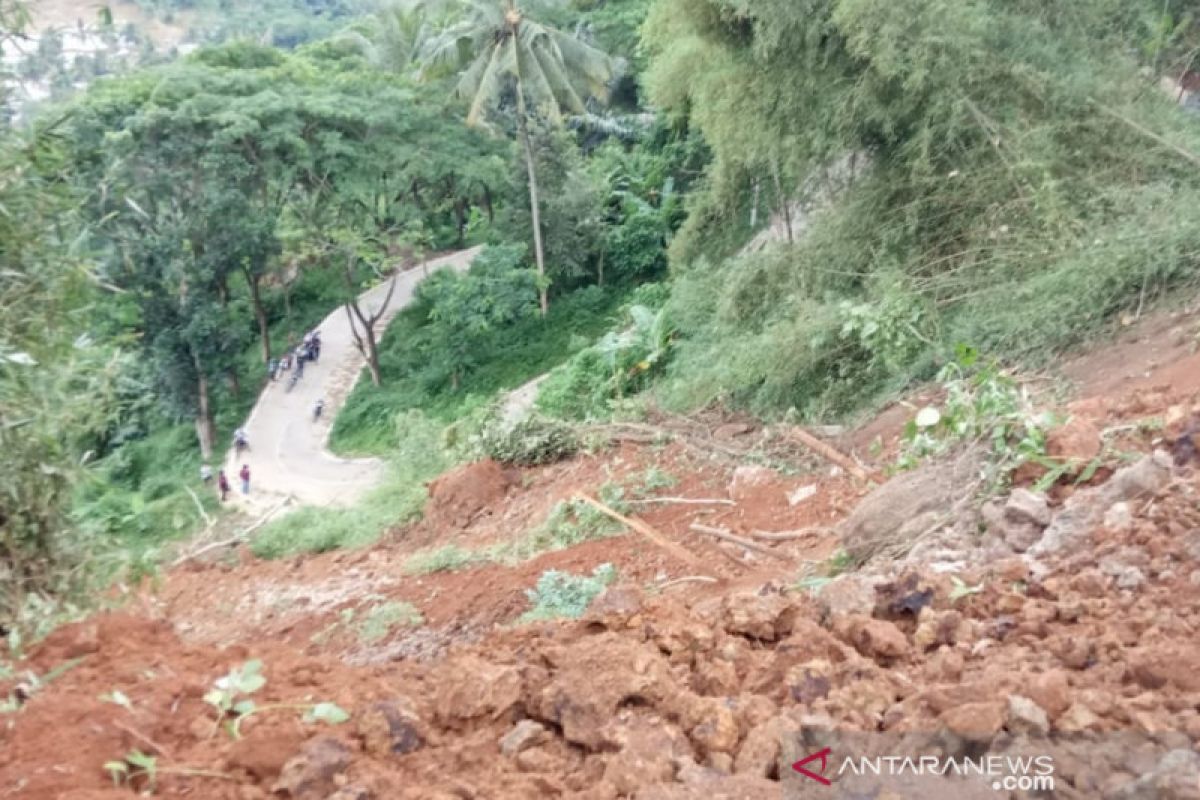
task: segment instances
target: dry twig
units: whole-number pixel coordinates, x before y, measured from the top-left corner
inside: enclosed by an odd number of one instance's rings
[[[789,562],[793,562],[792,556],[773,550],[749,539],[736,535],[725,529],[717,528],[694,522],[688,527],[694,531],[707,534],[732,543],[751,551]]]

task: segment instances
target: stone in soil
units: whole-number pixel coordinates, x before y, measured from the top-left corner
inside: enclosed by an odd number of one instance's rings
[[[335,779],[349,767],[351,760],[350,750],[340,740],[327,736],[319,736],[306,743],[300,753],[286,762],[278,779],[271,790],[293,800],[323,800],[337,789]]]

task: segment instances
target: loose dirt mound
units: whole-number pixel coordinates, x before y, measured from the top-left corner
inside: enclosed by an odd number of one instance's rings
[[[1200,484],[1191,421],[1198,410],[1195,382],[1158,381],[1151,374],[1124,397],[1083,401],[1069,407],[1097,436],[1113,468],[1063,483],[1046,498],[1026,490],[996,501],[976,526],[946,525],[897,562],[876,557],[866,569],[795,588],[796,575],[832,554],[839,540],[823,533],[846,515],[865,489],[827,470],[794,477],[760,467],[736,470],[671,448],[625,447],[521,473],[520,493],[499,482],[495,465],[475,465],[446,480],[428,520],[373,548],[279,562],[195,565],[172,574],[144,612],[102,615],[54,633],[0,690],[25,702],[0,722],[0,797],[115,800],[149,788],[146,776],[114,789],[103,766],[136,750],[157,757],[157,795],[222,800],[362,800],[554,797],[655,800],[812,796],[816,786],[790,765],[824,751],[831,763],[807,762],[820,776],[837,779],[828,796],[937,799],[1026,796],[960,775],[839,775],[844,757],[1052,757],[1053,797],[1117,800],[1200,797],[1200,637]],[[693,570],[640,536],[602,538],[523,561],[420,576],[404,571],[406,557],[429,544],[506,544],[539,529],[557,503],[608,482],[620,488],[636,516],[694,554],[717,583],[678,582]],[[603,561],[615,564],[623,581],[599,597],[583,620],[512,627],[537,576],[551,567],[584,574]],[[267,682],[253,697],[259,707],[236,740],[218,727],[217,711],[203,699],[219,677],[251,658],[262,659]],[[424,625],[401,624],[365,648],[363,622],[405,602],[424,616]],[[817,530],[811,538],[760,539],[775,555],[733,545],[692,529],[695,522],[739,535]],[[334,702],[352,715],[345,723],[305,722],[303,708]],[[861,521],[873,509],[892,522],[906,497],[881,502],[882,492],[853,518]]]
[[[83,657],[22,709],[1,740],[0,788],[21,787],[21,797],[52,798],[70,789],[104,790],[103,763],[135,749],[159,752],[160,764],[214,771],[226,778],[160,773],[158,791],[162,796],[330,798],[529,797],[776,797],[806,745],[840,730],[916,736],[941,730],[939,745],[947,756],[1010,752],[1024,736],[1055,758],[1058,797],[1191,797],[1195,794],[1143,794],[1138,776],[1200,775],[1191,749],[1200,738],[1197,625],[1200,609],[1200,541],[1194,541],[1200,480],[1179,476],[1125,526],[1094,530],[1090,546],[1066,553],[1037,580],[1019,558],[962,573],[966,594],[944,575],[909,572],[877,586],[861,609],[836,614],[779,584],[654,598],[627,584],[609,590],[582,621],[498,631],[475,646],[456,649],[429,669],[407,661],[359,670],[271,645],[222,649],[185,645],[161,622],[114,614],[60,630],[40,648],[29,666],[40,671]],[[352,721],[336,727],[304,723],[293,709],[264,712],[247,722],[239,742],[214,729],[214,711],[201,700],[214,679],[252,654],[265,660],[268,680],[259,704],[332,701],[353,713]],[[922,789],[931,798],[972,796],[973,785],[953,780]],[[117,689],[130,699],[129,709],[98,698]],[[1136,567],[1142,580],[1127,582],[1126,567]],[[72,731],[72,747],[61,748],[63,731]]]
[[[429,484],[429,498],[425,510],[425,517],[432,526],[444,528],[464,528],[483,513],[500,506],[509,488],[516,482],[517,474],[506,470],[493,460],[487,459],[460,467],[437,478]]]

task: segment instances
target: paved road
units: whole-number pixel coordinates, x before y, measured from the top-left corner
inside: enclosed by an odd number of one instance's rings
[[[264,390],[245,425],[252,448],[238,462],[232,450],[226,455],[225,466],[236,496],[239,488],[236,476],[243,462],[249,465],[252,476],[250,497],[237,499],[252,511],[266,510],[291,495],[296,505],[350,506],[382,478],[384,463],[377,459],[341,459],[326,449],[331,423],[364,370],[365,360],[355,347],[345,309],[339,306],[320,325],[322,349],[320,362],[306,364],[303,377],[293,390],[286,392],[287,372]],[[380,333],[395,314],[412,300],[414,286],[430,272],[443,268],[465,270],[480,248],[473,248],[442,257],[400,275],[388,311],[375,329]],[[387,294],[387,282],[363,293],[360,304],[365,313],[380,306]],[[312,410],[318,397],[326,401],[321,421],[313,423]]]

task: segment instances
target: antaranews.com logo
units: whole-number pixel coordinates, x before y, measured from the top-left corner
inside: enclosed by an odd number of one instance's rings
[[[989,783],[995,791],[1054,791],[1054,758],[1049,755],[1024,756],[1002,755],[984,755],[977,758],[963,757],[877,755],[878,756],[843,757],[839,764],[830,747],[826,747],[794,762],[791,766],[793,771],[804,778],[826,786],[831,786],[834,780],[848,775],[902,778],[907,777],[968,778],[977,777]]]

